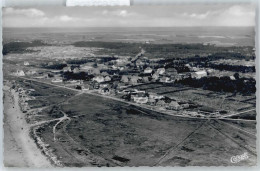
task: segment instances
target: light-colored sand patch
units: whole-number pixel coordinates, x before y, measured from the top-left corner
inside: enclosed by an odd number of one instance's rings
[[[5,85],[4,90],[5,97],[4,95],[4,165],[7,167],[51,167],[50,161],[42,154],[40,149],[37,146],[34,141],[29,134],[30,129],[30,125],[26,123],[25,114],[21,112],[18,101],[18,94],[13,90],[9,91],[11,90]]]

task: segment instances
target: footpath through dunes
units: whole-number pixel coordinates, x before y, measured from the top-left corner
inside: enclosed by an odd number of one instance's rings
[[[76,167],[93,166],[174,166],[201,165],[254,165],[256,160],[255,151],[255,122],[217,119],[193,118],[175,116],[163,114],[129,103],[100,95],[85,93],[77,90],[55,85],[43,83],[46,88],[44,90],[36,88],[42,84],[38,81],[30,80],[29,88],[34,88],[37,95],[46,96],[46,100],[51,98],[56,94],[69,93],[65,96],[58,95],[59,99],[54,106],[50,104],[50,109],[45,109],[41,113],[41,117],[34,117],[36,122],[35,124],[47,121],[49,122],[41,126],[38,132],[38,136],[42,138],[43,142],[47,144],[50,150],[64,166]],[[244,152],[248,152],[250,158],[237,164],[230,163],[230,158],[235,155],[243,154]],[[23,81],[20,85],[24,84],[28,87],[27,81]],[[55,108],[55,112],[51,109]]]
[[[222,121],[206,120],[178,117],[160,114],[156,112],[147,111],[137,107],[116,101],[88,94],[82,94],[69,100],[67,104],[61,105],[61,109],[71,118],[70,122],[66,124],[66,129],[62,129],[70,140],[66,140],[66,136],[60,134],[61,141],[55,142],[61,144],[66,150],[72,152],[76,150],[82,155],[82,151],[88,151],[93,155],[102,158],[101,165],[105,165],[114,166],[118,165],[123,166],[152,166],[156,165],[173,166],[196,165],[254,165],[256,161],[255,150],[255,137],[236,130],[228,125],[223,124]],[[241,154],[247,151],[251,158],[238,164],[234,164],[230,163],[230,157]],[[65,144],[72,140],[80,145],[78,148],[68,148]],[[56,151],[62,156],[64,152]],[[66,164],[73,165],[71,161]],[[78,163],[84,164],[76,160],[74,161]]]

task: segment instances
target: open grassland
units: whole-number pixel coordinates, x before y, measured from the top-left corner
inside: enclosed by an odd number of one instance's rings
[[[147,91],[148,92],[152,92],[161,95],[167,96],[174,99],[184,101],[189,101],[195,103],[195,104],[209,107],[213,108],[216,110],[224,110],[236,112],[237,111],[241,111],[254,108],[256,107],[256,99],[255,95],[248,96],[244,96],[239,94],[233,95],[232,93],[216,92],[211,91],[202,89],[200,88],[194,88],[186,86],[175,84],[170,84],[152,83],[148,83],[150,84],[145,84],[134,86],[134,88]],[[256,113],[255,111],[250,113],[251,116],[251,114],[255,117]]]
[[[255,148],[255,122],[231,121],[195,119],[165,115],[121,102],[88,94],[77,93],[66,89],[53,87],[51,85],[41,84],[31,81],[30,83],[21,81],[19,84],[28,89],[34,89],[34,96],[37,100],[46,96],[45,100],[54,103],[48,103],[44,109],[36,115],[30,117],[34,118],[32,123],[40,126],[36,131],[38,136],[42,138],[43,142],[47,144],[49,150],[58,157],[57,159],[65,166],[162,166],[211,165],[254,165],[256,161]],[[236,164],[230,163],[230,157],[244,153],[248,151],[249,159]],[[166,90],[165,85],[157,85],[151,85],[151,89],[161,86],[167,91],[174,91],[169,89]],[[60,95],[65,95],[58,100],[53,100]],[[245,101],[252,101],[251,98]],[[40,102],[45,104],[44,100]],[[202,91],[200,93],[206,93]]]

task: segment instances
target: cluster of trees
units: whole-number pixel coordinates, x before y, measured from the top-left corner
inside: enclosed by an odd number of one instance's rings
[[[145,56],[150,57],[159,57],[172,59],[175,58],[188,58],[194,56],[196,53],[199,58],[199,55],[204,56],[207,54],[214,54],[209,56],[206,56],[206,58],[214,59],[218,59],[222,58],[227,59],[246,59],[244,58],[255,59],[253,52],[251,56],[247,56],[242,53],[244,53],[243,48],[239,47],[218,47],[213,45],[193,44],[152,44],[134,43],[112,42],[95,42],[79,41],[81,42],[76,42],[72,45],[79,47],[90,47],[105,48],[101,51],[112,54],[125,55],[135,55],[140,52],[140,47],[146,50]],[[235,52],[229,52],[231,48]],[[244,48],[249,48],[248,46]]]
[[[31,42],[10,42],[3,45],[3,49],[2,51],[3,55],[7,55],[9,53],[18,53],[31,52],[35,52],[31,50],[27,50],[28,47],[46,46],[49,45],[45,43],[40,40],[35,40]]]
[[[214,91],[220,91],[236,93],[247,94],[251,94],[256,92],[256,81],[252,78],[240,78],[235,80],[231,80],[230,77],[220,77],[222,78],[216,77],[204,77],[200,79],[191,78],[187,78],[182,80],[180,80],[175,83],[180,83],[186,85],[197,88],[201,88],[202,87],[204,89]]]
[[[244,73],[251,72],[255,72],[255,68],[254,66],[250,66],[236,65],[220,64],[208,64],[208,67],[215,69],[222,70],[220,71],[224,70],[229,71],[240,72]]]
[[[67,64],[54,63],[56,64],[49,65],[45,64],[41,66],[44,68],[49,69],[55,69],[60,70],[67,66]]]
[[[66,80],[72,80],[70,79],[77,80],[85,80],[89,81],[95,76],[91,75],[87,75],[89,74],[85,72],[76,73],[70,72],[64,72],[63,74],[63,78]]]

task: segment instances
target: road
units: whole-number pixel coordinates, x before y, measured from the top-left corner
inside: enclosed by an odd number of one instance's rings
[[[96,96],[113,100],[121,102],[126,104],[135,106],[146,109],[150,111],[155,111],[159,113],[175,116],[180,117],[190,118],[203,119],[205,120],[204,124],[207,123],[207,120],[225,120],[230,118],[201,118],[178,115],[175,115],[152,109],[149,107],[145,107],[145,106],[130,102],[125,101],[122,99],[114,98],[116,97],[106,96],[89,92],[83,92],[80,90],[79,90],[72,88],[54,84],[50,83],[43,82],[41,81],[28,78],[21,78],[25,80],[37,82],[42,84],[46,84],[52,86],[59,87],[65,89],[71,90],[79,93],[76,94],[87,94]],[[196,130],[195,130],[192,132],[186,137],[176,146],[174,146],[167,151],[158,161],[155,165],[160,165],[170,153],[172,153],[176,148],[197,131],[198,131],[200,127]],[[253,154],[254,154],[254,151],[251,150],[244,146],[240,144],[242,143],[237,143],[234,139],[229,136],[213,126],[214,125],[208,124],[210,126],[217,131],[222,135],[227,138],[231,140],[233,142],[237,144]],[[245,131],[240,128],[237,128],[247,134],[254,135],[250,132]],[[61,121],[57,123],[56,126],[64,119],[67,119],[65,115],[64,116],[62,120],[59,120],[62,118],[57,119],[57,120]],[[234,126],[229,124],[226,125],[230,125],[229,126],[234,128]],[[245,113],[243,112],[238,112],[241,113]],[[249,111],[244,111],[247,112]],[[233,115],[235,114],[230,114]],[[55,135],[55,130],[54,133]]]

